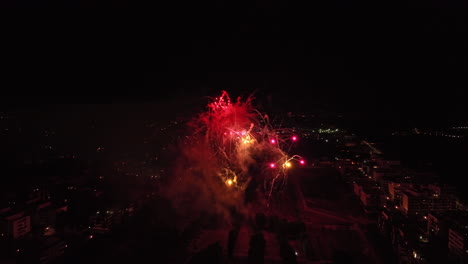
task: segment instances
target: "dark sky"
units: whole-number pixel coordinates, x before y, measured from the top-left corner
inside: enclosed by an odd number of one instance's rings
[[[19,41],[12,40],[9,47],[14,51],[7,56],[8,71],[4,73],[9,87],[2,99],[3,107],[19,107],[55,103],[100,103],[177,102],[181,97],[197,99],[215,95],[224,89],[235,95],[246,95],[255,92],[261,105],[270,96],[276,109],[314,112],[320,110],[349,113],[371,119],[379,118],[420,123],[457,122],[466,118],[467,57],[467,23],[463,16],[452,13],[441,13],[417,17],[409,12],[391,17],[364,17],[346,10],[334,12],[334,16],[318,18],[310,14],[311,18],[307,23],[294,20],[294,13],[269,9],[260,11],[260,22],[234,20],[223,23],[213,20],[206,24],[169,21],[164,26],[155,21],[146,28],[137,30],[125,24],[117,25],[111,30],[105,27],[69,27],[57,41],[30,44],[27,40],[42,39],[52,33],[32,29]],[[279,22],[270,18],[280,18]]]

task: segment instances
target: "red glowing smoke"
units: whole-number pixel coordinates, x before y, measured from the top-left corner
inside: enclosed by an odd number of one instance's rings
[[[285,180],[285,176],[288,170],[292,168],[291,160],[301,158],[295,155],[291,157],[281,149],[287,148],[288,140],[281,140],[271,124],[267,115],[260,114],[252,105],[253,98],[249,97],[244,102],[239,98],[233,103],[227,92],[223,91],[221,95],[208,104],[208,110],[202,113],[190,123],[193,133],[181,143],[180,157],[178,161],[173,183],[168,192],[175,196],[173,202],[177,208],[182,208],[191,213],[197,211],[226,212],[228,207],[241,208],[244,200],[244,192],[248,185],[259,186],[258,192],[270,197],[275,185]],[[297,141],[297,136],[293,136],[291,141]]]

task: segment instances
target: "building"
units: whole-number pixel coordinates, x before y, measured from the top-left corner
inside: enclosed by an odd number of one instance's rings
[[[109,232],[112,227],[114,222],[114,217],[118,214],[115,214],[113,210],[107,210],[105,211],[97,211],[96,214],[90,216],[89,221],[90,226],[92,227],[92,231],[98,233],[105,233]]]
[[[393,183],[389,185],[389,198],[398,203],[399,202],[401,208],[405,214],[426,214],[431,211],[436,212],[441,212],[454,210],[456,207],[456,196],[451,188],[440,187],[433,184],[423,185],[425,184]]]
[[[448,237],[448,247],[449,251],[458,257],[462,258],[466,258],[467,257],[468,249],[468,235],[465,230],[455,229],[449,228]]]
[[[376,213],[380,204],[380,195],[381,193],[379,189],[375,184],[368,182],[362,182],[364,181],[360,182],[361,183],[355,182],[353,184],[354,192],[358,197],[360,200],[365,212],[368,213]]]
[[[402,194],[402,190],[404,190],[408,188],[411,188],[415,185],[411,183],[406,183],[390,182],[388,185],[388,187],[389,199],[399,204],[401,200]]]
[[[427,234],[432,237],[438,236],[442,233],[440,233],[442,227],[441,226],[440,220],[441,216],[438,214],[434,212],[432,212],[427,215]]]
[[[26,202],[27,205],[36,203],[41,201],[45,201],[49,200],[50,194],[48,190],[44,188],[34,188],[33,190],[29,191],[28,196]]]
[[[427,215],[427,232],[430,240],[436,238],[442,243],[446,245],[445,251],[447,249],[452,261],[451,263],[467,263],[468,259],[468,212],[462,211],[448,211],[444,212],[432,212]]]
[[[456,198],[456,200],[455,204],[456,210],[464,211],[468,211],[468,204],[461,201],[460,199]]]
[[[468,214],[465,212],[456,212],[448,218],[449,225],[448,234],[448,248],[450,255],[452,259],[459,263],[468,263]]]
[[[402,211],[407,215],[411,214],[427,214],[431,210],[432,204],[432,199],[431,194],[425,191],[421,191],[413,189],[407,188],[402,192],[401,207]]]
[[[39,263],[41,264],[45,264],[53,262],[59,258],[59,257],[63,256],[67,247],[67,246],[66,242],[61,239],[57,237],[50,237],[46,239],[41,243],[41,249],[39,255]]]
[[[0,216],[1,228],[1,233],[8,237],[15,239],[19,239],[25,236],[31,232],[31,218],[24,210],[19,212],[12,212],[11,210],[7,210],[4,214]]]
[[[33,212],[33,226],[41,228],[44,227],[53,226],[55,223],[56,213],[56,209],[55,209],[50,201],[46,202],[39,203],[34,209]]]
[[[452,210],[454,210],[456,207],[455,199],[452,197],[442,196],[438,196],[440,197],[433,197],[432,201],[432,205],[431,209],[432,211],[441,212]]]
[[[25,240],[22,244],[18,251],[16,258],[16,263],[21,264],[27,264],[31,263],[40,264],[57,263],[61,257],[65,254],[66,249],[68,246],[66,242],[61,238],[57,236],[48,236],[50,237],[33,238]]]
[[[377,182],[381,183],[388,182],[387,178],[388,179],[392,179],[399,176],[400,174],[400,172],[399,171],[392,168],[379,168],[375,166],[374,165],[374,169],[372,171],[372,178]]]

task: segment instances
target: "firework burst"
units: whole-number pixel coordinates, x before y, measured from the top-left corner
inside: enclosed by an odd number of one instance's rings
[[[227,92],[223,91],[221,96],[215,98],[208,106],[208,111],[200,115],[196,122],[198,133],[202,134],[208,146],[212,149],[220,171],[217,175],[228,185],[243,190],[250,181],[263,182],[264,190],[270,198],[277,185],[285,182],[288,170],[296,164],[304,165],[306,161],[296,154],[291,156],[285,151],[298,141],[298,136],[285,129],[278,131],[272,126],[268,117],[255,109],[252,104],[252,96],[243,101],[239,98],[233,103]]]
[[[188,221],[201,215],[223,215],[227,223],[232,217],[232,209],[240,213],[246,209],[245,205],[254,200],[249,198],[253,192],[262,196],[260,200],[266,200],[268,205],[273,193],[286,182],[288,171],[295,167],[306,163],[300,156],[287,154],[293,144],[297,144],[299,137],[287,129],[275,129],[271,124],[268,116],[257,111],[252,104],[252,96],[245,100],[237,99],[234,103],[224,90],[220,96],[212,99],[208,106],[207,111],[200,114],[189,123],[190,133],[180,144],[179,155],[174,171],[174,176],[165,190],[168,197],[179,212],[180,218]]]

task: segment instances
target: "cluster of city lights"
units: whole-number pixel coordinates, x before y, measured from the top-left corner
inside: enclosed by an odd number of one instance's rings
[[[335,133],[339,132],[339,129],[318,129],[318,133]]]

